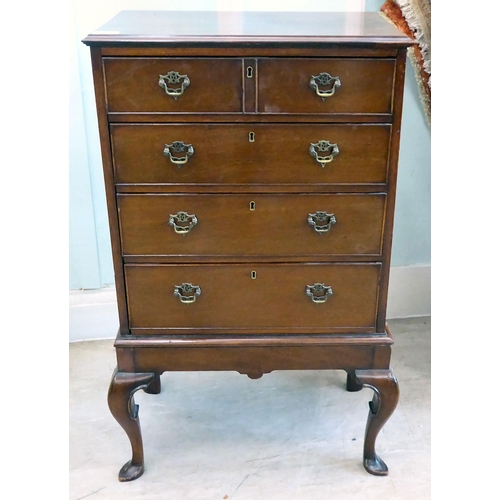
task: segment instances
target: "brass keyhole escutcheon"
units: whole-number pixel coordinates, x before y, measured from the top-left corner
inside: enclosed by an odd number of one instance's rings
[[[255,211],[256,205],[254,201],[251,201],[249,205],[250,212],[251,211]]]
[[[250,66],[248,66],[246,70],[246,74],[247,78],[252,78],[253,76],[253,68]]]
[[[256,271],[251,271],[251,279],[255,279],[257,278],[257,274]]]
[[[254,132],[250,132],[249,135],[249,142],[255,142],[255,134]]]

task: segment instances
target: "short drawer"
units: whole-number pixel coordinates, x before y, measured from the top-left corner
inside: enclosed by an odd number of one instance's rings
[[[114,156],[115,179],[118,184],[204,184],[208,185],[247,184],[303,184],[337,184],[386,183],[388,154],[391,125],[246,124],[172,125],[111,125],[111,133]]]
[[[259,59],[258,72],[258,112],[263,113],[333,114],[392,114],[392,93],[395,70],[395,59],[354,59],[334,58],[288,59],[284,58],[276,59]]]
[[[170,265],[130,265],[125,265],[126,288],[131,332],[135,334],[202,333],[301,333],[370,332],[375,330],[380,264],[284,264]]]
[[[162,58],[103,58],[104,63],[108,112],[182,113],[199,113],[242,112],[242,59],[234,59]]]
[[[316,194],[289,195],[281,194],[222,194],[212,195],[118,194],[118,204],[123,253],[127,256],[150,255],[177,256],[264,256],[268,257],[346,255],[380,255],[386,196],[382,194],[338,194],[334,195]]]

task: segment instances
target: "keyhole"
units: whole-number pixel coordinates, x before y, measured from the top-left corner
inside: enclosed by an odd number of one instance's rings
[[[256,271],[252,271],[251,274],[251,279],[256,279],[257,275]]]
[[[249,135],[249,142],[254,142],[255,140],[255,136],[254,132],[250,132]]]
[[[247,76],[248,78],[252,78],[253,76],[253,69],[250,65],[248,68],[247,66]]]
[[[252,201],[250,203],[250,211],[254,211],[255,209],[255,203],[256,202]]]

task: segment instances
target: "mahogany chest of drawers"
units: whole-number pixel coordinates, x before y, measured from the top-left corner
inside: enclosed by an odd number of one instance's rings
[[[116,341],[117,366],[108,394],[109,408],[130,439],[133,458],[122,467],[118,478],[124,482],[139,477],[145,469],[137,406],[132,394],[139,389],[158,394],[162,372],[190,370],[235,370],[254,379],[274,370],[339,369],[347,372],[347,391],[373,388],[364,445],[364,466],[370,474],[385,475],[388,469],[375,452],[375,438],[398,402],[398,385],[390,366],[392,340],[385,323],[406,49],[410,41],[377,14],[353,13],[123,12],[84,40],[91,52],[116,283],[120,326]]]

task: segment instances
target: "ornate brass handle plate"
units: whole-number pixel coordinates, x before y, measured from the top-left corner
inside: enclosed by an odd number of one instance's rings
[[[170,214],[169,223],[170,226],[173,226],[175,233],[179,234],[184,235],[190,232],[193,227],[198,223],[196,215],[191,215],[184,211],[180,211],[174,215]]]
[[[165,147],[163,153],[165,156],[169,157],[170,161],[179,167],[179,168],[186,164],[189,159],[194,153],[194,147],[190,144],[186,144],[181,141],[175,141],[171,144],[165,144]],[[185,153],[183,152],[187,153],[183,156],[176,156],[176,154]]]
[[[322,72],[317,76],[312,75],[309,84],[310,86],[316,93],[319,96],[323,99],[333,96],[335,94],[335,90],[341,86],[341,82],[339,77],[332,77],[330,74]],[[320,86],[324,87],[331,85],[331,89],[321,89]]]
[[[185,89],[190,85],[190,78],[186,75],[181,75],[175,71],[171,71],[164,75],[159,75],[159,80],[158,84],[165,90],[166,94],[172,97],[176,100],[179,96],[183,94]],[[169,85],[174,85],[177,87],[169,87]]]
[[[321,140],[316,143],[310,143],[309,152],[320,165],[324,168],[326,164],[331,162],[339,153],[339,148],[337,144],[332,144],[328,141],[324,140]],[[327,153],[327,155],[322,156],[318,153]]]
[[[316,214],[308,214],[308,223],[313,227],[315,231],[321,234],[326,232],[330,230],[331,226],[337,222],[334,214],[329,214],[324,211],[316,211]]]
[[[332,286],[326,286],[322,283],[316,283],[313,285],[306,285],[306,294],[311,297],[313,302],[319,304],[326,302],[328,296],[333,295]]]
[[[190,283],[183,283],[180,285],[174,285],[174,295],[179,297],[181,303],[188,304],[194,303],[199,295],[201,295],[201,289],[199,286],[193,285]]]

